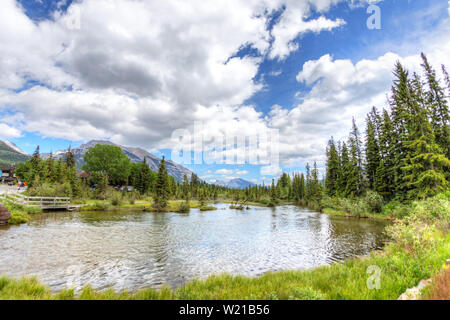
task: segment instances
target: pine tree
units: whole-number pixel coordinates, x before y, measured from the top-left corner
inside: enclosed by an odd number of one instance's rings
[[[76,163],[74,155],[70,147],[69,148],[65,154],[65,158],[64,161],[67,167],[70,168],[76,168]]]
[[[397,62],[394,73],[395,78],[390,102],[391,108],[391,116],[393,127],[393,134],[390,143],[390,154],[392,163],[393,183],[395,187],[395,196],[398,200],[402,200],[406,199],[409,188],[405,180],[405,172],[401,168],[405,165],[404,161],[410,151],[404,143],[408,138],[408,122],[409,116],[412,111],[412,98],[410,90],[410,83],[408,71],[402,66],[400,62]]]
[[[182,198],[187,202],[189,202],[190,198],[190,192],[189,181],[187,175],[185,175],[183,176],[182,193]]]
[[[396,141],[395,136],[394,127],[388,112],[384,108],[381,124],[381,132],[379,138],[380,162],[376,172],[374,184],[374,190],[383,196],[386,200],[394,198],[395,187],[394,184],[394,157],[392,153],[394,149],[394,141]]]
[[[440,85],[435,71],[429,63],[426,56],[422,52],[422,59],[423,61],[422,66],[425,72],[429,88],[427,105],[428,105],[431,118],[432,129],[438,144],[442,149],[447,157],[450,158],[449,122],[450,119],[449,114],[449,109],[444,90]]]
[[[421,80],[419,76],[415,74],[411,90],[413,97],[412,111],[410,115],[409,124],[408,140],[405,143],[411,151],[407,156],[405,160],[405,165],[402,169],[408,174],[404,177],[410,188],[408,194],[410,198],[425,197],[433,196],[440,192],[444,191],[447,186],[445,174],[450,167],[450,162],[436,142],[431,125],[428,119],[428,114],[426,106],[426,99]]]
[[[106,174],[101,174],[98,181],[95,192],[97,199],[102,200],[104,200],[106,197],[106,192],[108,184],[108,178]]]
[[[445,82],[447,86],[448,92],[450,95],[450,78],[445,66],[446,65],[442,65],[442,71],[444,75]]]
[[[347,169],[348,171],[346,190],[345,193],[350,196],[359,197],[364,191],[364,186],[363,163],[361,143],[359,131],[356,125],[355,119],[353,118],[352,130],[349,138],[350,154],[349,165]]]
[[[53,155],[54,154],[50,153],[49,157],[46,162],[47,170],[48,175],[47,175],[46,179],[47,179],[51,182],[55,182],[54,179],[55,175],[54,173],[55,167]]]
[[[151,185],[152,173],[148,165],[145,156],[144,159],[140,166],[138,175],[139,183],[139,190],[141,194],[145,194],[149,192],[151,187]]]
[[[311,190],[311,198],[315,203],[319,202],[322,197],[322,193],[321,186],[319,180],[319,171],[317,167],[317,163],[315,162],[314,161],[314,166],[312,171]]]
[[[272,179],[272,183],[270,191],[270,195],[271,199],[272,202],[276,202],[278,200],[277,189],[275,185],[274,179]]]
[[[351,170],[351,166],[347,146],[344,142],[342,145],[340,157],[340,171],[338,177],[338,188],[337,188],[339,197],[340,196],[346,197],[348,196],[347,191],[347,183],[349,175]]]
[[[156,182],[155,191],[155,198],[154,205],[157,210],[161,210],[167,208],[167,203],[169,196],[169,187],[168,176],[167,171],[165,167],[165,160],[164,155],[160,163]]]
[[[333,197],[338,194],[338,190],[339,166],[340,166],[339,161],[339,155],[337,150],[335,144],[333,137],[332,137],[329,142],[327,150],[327,168],[325,184],[327,194]]]
[[[366,135],[366,171],[368,182],[368,188],[374,191],[375,187],[376,173],[377,169],[380,165],[380,153],[378,141],[376,125],[372,116],[370,114],[366,119],[367,124]],[[373,109],[372,114],[375,112],[375,116],[376,113]]]

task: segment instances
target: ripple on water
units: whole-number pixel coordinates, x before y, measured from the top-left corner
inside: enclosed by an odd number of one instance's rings
[[[341,261],[357,255],[363,255],[382,246],[384,238],[382,233],[386,223],[378,221],[349,219],[334,217],[292,206],[274,208],[253,208],[244,211],[229,210],[227,205],[218,205],[219,210],[205,213],[193,209],[190,214],[160,214],[136,212],[58,213],[49,213],[36,216],[27,225],[0,228],[0,274],[8,274],[13,276],[36,275],[55,291],[68,287],[80,288],[89,283],[95,289],[115,288],[133,290],[149,287],[157,288],[165,284],[177,286],[195,278],[204,278],[213,274],[226,273],[256,276],[267,272],[291,269],[305,269]]]

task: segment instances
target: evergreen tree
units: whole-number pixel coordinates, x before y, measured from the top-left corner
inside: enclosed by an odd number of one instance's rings
[[[272,202],[276,202],[278,200],[277,189],[275,185],[274,179],[272,179],[272,183],[270,191],[270,195],[271,199]]]
[[[393,154],[395,137],[394,127],[387,110],[383,110],[383,115],[381,125],[381,133],[379,138],[380,160],[379,166],[376,170],[374,185],[374,190],[380,194],[386,199],[393,199],[395,189],[394,182],[394,158]]]
[[[410,90],[410,83],[408,71],[402,66],[400,62],[397,62],[395,68],[394,74],[395,78],[392,90],[392,94],[390,102],[391,108],[391,118],[393,126],[392,138],[390,142],[390,153],[392,165],[393,181],[395,188],[394,194],[397,199],[402,200],[406,199],[409,188],[405,178],[406,173],[402,169],[405,163],[404,162],[409,152],[408,148],[404,143],[408,138],[408,122],[409,116],[412,111],[412,96]]]
[[[361,147],[361,141],[359,131],[356,125],[355,119],[353,119],[352,130],[349,138],[350,154],[349,165],[347,169],[347,182],[346,189],[345,193],[350,196],[354,196],[358,197],[364,192],[364,188],[363,161]]]
[[[183,176],[182,193],[182,198],[187,202],[189,202],[190,198],[190,190],[189,181],[187,175],[185,175]]]
[[[332,137],[328,143],[327,154],[327,168],[325,184],[327,194],[333,197],[338,194],[338,181],[340,168],[338,151],[337,151],[333,137]]]
[[[64,161],[67,167],[70,168],[76,168],[76,163],[74,155],[70,147],[69,148],[65,155],[65,159]]]
[[[405,165],[402,169],[408,174],[404,177],[410,188],[408,195],[412,198],[433,196],[440,192],[444,191],[447,186],[445,174],[450,167],[450,162],[447,157],[443,154],[442,150],[436,142],[431,125],[428,119],[426,105],[425,101],[426,99],[419,76],[415,74],[411,90],[413,97],[412,111],[410,115],[408,139],[405,143],[411,151],[405,159]]]
[[[319,171],[317,167],[317,163],[315,162],[314,161],[314,166],[312,171],[311,188],[311,200],[315,202],[319,202],[320,201],[322,197],[322,193],[321,186],[319,180]]]
[[[422,66],[425,72],[429,88],[427,105],[428,105],[431,118],[432,129],[438,144],[443,150],[445,155],[449,158],[450,156],[449,123],[450,118],[449,115],[449,109],[444,90],[440,85],[435,71],[429,63],[426,56],[422,53],[422,59],[423,61]]]
[[[167,207],[167,202],[169,198],[169,187],[168,176],[167,171],[165,165],[165,160],[164,155],[160,163],[155,187],[155,198],[154,205],[157,210],[161,210]]]
[[[448,92],[450,95],[450,78],[445,66],[446,65],[442,65],[442,71],[444,75],[445,82],[447,86]]]
[[[338,195],[345,197],[347,197],[348,196],[347,191],[347,183],[349,175],[351,170],[351,165],[347,146],[344,142],[342,145],[340,159],[340,171],[338,177],[338,182],[337,187]]]
[[[100,200],[104,200],[106,197],[106,192],[108,185],[108,178],[106,174],[100,174],[96,188],[95,192],[96,196],[96,198]]]
[[[377,169],[380,165],[380,153],[377,135],[376,125],[374,121],[370,115],[369,115],[367,119],[366,140],[366,172],[368,183],[368,188],[374,191],[375,187],[376,173]]]

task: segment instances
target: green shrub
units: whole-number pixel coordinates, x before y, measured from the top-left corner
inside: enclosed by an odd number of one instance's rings
[[[9,224],[19,224],[26,223],[28,222],[30,218],[29,218],[28,214],[25,213],[20,211],[12,210],[11,213],[11,215],[8,221]]]
[[[212,206],[201,206],[200,209],[200,211],[212,211],[217,210],[217,208]]]
[[[114,206],[120,206],[122,202],[122,197],[120,193],[118,192],[114,192],[111,197],[111,204]]]
[[[360,217],[365,215],[370,212],[370,208],[366,201],[363,199],[359,199],[355,201],[350,212],[352,214],[355,216]]]
[[[178,206],[177,212],[182,213],[186,213],[190,212],[190,203],[188,202],[182,202],[179,207]]]
[[[371,212],[377,213],[381,213],[383,207],[384,201],[382,196],[376,192],[370,190],[366,192],[366,194],[364,200],[368,206]]]
[[[410,213],[411,209],[409,205],[406,205],[396,201],[392,201],[384,206],[382,209],[382,213],[384,214],[395,218],[400,219],[407,217]]]

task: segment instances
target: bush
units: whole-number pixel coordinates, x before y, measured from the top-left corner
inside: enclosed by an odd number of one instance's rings
[[[113,206],[117,206],[121,205],[122,201],[122,197],[120,193],[118,192],[114,192],[111,197],[111,203]]]
[[[406,217],[410,214],[411,207],[410,206],[396,201],[393,201],[383,206],[382,211],[383,214],[399,219],[402,219]]]
[[[8,221],[9,224],[19,224],[26,223],[29,221],[29,217],[26,213],[14,210],[12,210],[11,213],[11,215]]]
[[[190,206],[189,202],[182,202],[178,208],[177,212],[182,213],[186,213],[190,212]]]
[[[421,253],[434,248],[438,245],[435,235],[439,230],[448,234],[450,219],[450,203],[446,198],[440,197],[436,197],[431,199],[414,202],[410,207],[411,213],[402,221],[394,225],[387,228],[388,234],[401,246],[410,252],[417,253]]]
[[[200,209],[200,211],[212,211],[217,210],[217,208],[212,206],[201,206]]]
[[[355,216],[360,217],[370,212],[370,208],[366,201],[363,199],[358,199],[354,201],[350,209],[350,213]]]
[[[384,204],[383,197],[379,194],[373,191],[369,190],[366,194],[364,198],[364,200],[368,206],[371,212],[377,213],[381,213]]]
[[[385,229],[390,236],[396,243],[407,251],[414,254],[421,254],[430,250],[434,248],[436,243],[433,236],[436,232],[436,230],[433,226],[420,224],[422,223],[407,221],[403,221],[388,227]]]

